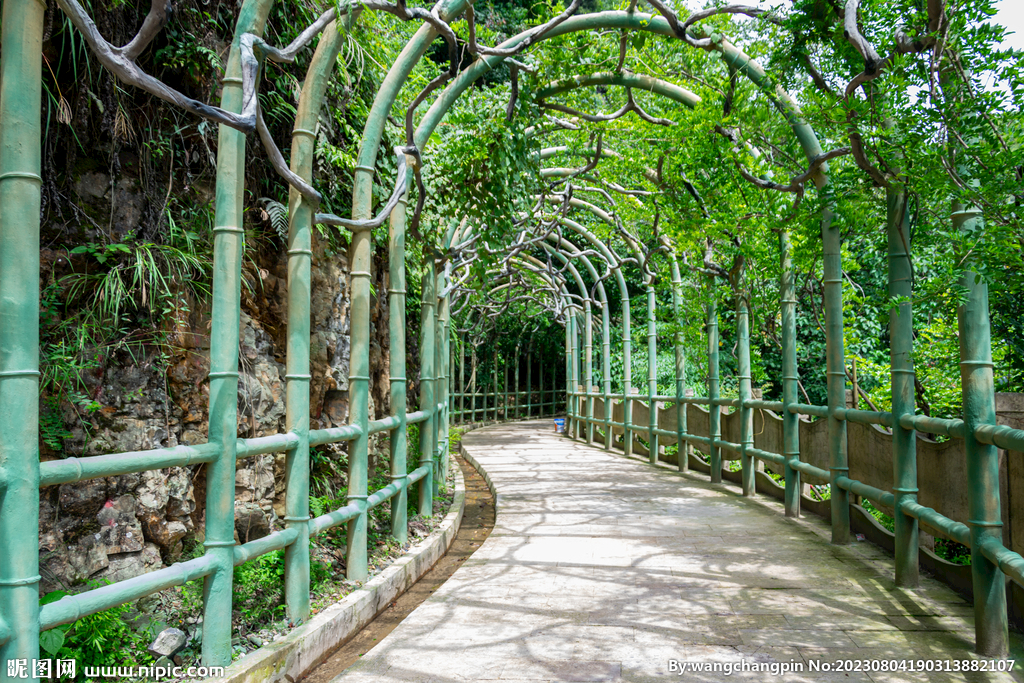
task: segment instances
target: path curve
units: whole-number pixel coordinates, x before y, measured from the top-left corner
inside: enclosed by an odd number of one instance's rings
[[[916,592],[893,588],[891,559],[868,543],[839,548],[828,543],[828,527],[814,516],[797,521],[784,518],[778,503],[744,499],[695,475],[683,475],[556,436],[549,420],[491,426],[464,435],[462,444],[497,490],[497,520],[491,536],[449,580],[357,664],[335,679],[335,683],[501,681],[784,681],[790,683],[833,681],[1011,681],[1006,674],[828,673],[812,670],[814,661],[832,665],[842,660],[971,660],[973,609],[944,585],[926,578]],[[672,673],[672,661],[719,667],[720,671]],[[785,664],[804,671],[771,675]],[[728,666],[761,669],[724,674]]]

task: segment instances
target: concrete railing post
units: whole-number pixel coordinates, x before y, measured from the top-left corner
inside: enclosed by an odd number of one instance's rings
[[[999,471],[999,455],[997,446],[980,442],[976,436],[977,427],[996,424],[987,283],[973,269],[973,259],[967,257],[961,283],[967,292],[967,301],[958,308],[958,328],[960,340],[960,360],[967,477],[968,519],[971,535],[971,567],[974,603],[977,654],[990,657],[1002,657],[1008,652],[1008,623],[1004,573],[983,553],[982,546],[991,541],[994,545],[1002,543]],[[983,229],[979,210],[955,204],[952,215],[954,227],[968,235]]]

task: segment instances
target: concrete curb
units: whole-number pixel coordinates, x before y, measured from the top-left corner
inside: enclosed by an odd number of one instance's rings
[[[329,607],[281,639],[250,653],[227,668],[223,677],[207,679],[208,683],[266,683],[293,682],[306,675],[346,642],[424,574],[445,554],[457,535],[464,514],[466,493],[464,480],[460,469],[456,465],[453,503],[441,524],[427,539],[412,548],[378,575],[339,602]]]

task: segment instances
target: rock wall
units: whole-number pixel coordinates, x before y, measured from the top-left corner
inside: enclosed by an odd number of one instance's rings
[[[81,589],[88,581],[119,581],[177,561],[190,543],[203,541],[205,489],[204,466],[151,471],[41,489],[40,530],[41,592]],[[169,337],[176,352],[165,367],[155,354],[126,363],[124,358],[107,358],[82,378],[94,406],[86,424],[73,407],[65,406],[62,416],[71,434],[64,441],[63,455],[88,456],[205,443],[208,431],[210,309],[201,307],[177,319]],[[239,353],[238,436],[256,438],[285,431],[285,368],[287,296],[286,258],[282,250],[247,271],[249,286],[243,285]],[[344,255],[330,254],[324,241],[315,238],[312,274],[310,420],[313,429],[347,424],[350,312],[348,262]],[[236,473],[236,534],[241,543],[268,534],[284,511],[284,454],[270,454],[239,461]],[[388,309],[386,299],[371,300],[371,420],[390,411],[388,375]],[[373,291],[388,290],[386,256],[378,249],[373,262]],[[346,469],[346,444],[324,448],[342,474]],[[371,467],[386,453],[386,438],[371,440]],[[45,460],[61,456],[43,444],[40,457]],[[103,183],[96,179],[81,190],[99,192]],[[52,267],[62,256],[51,252],[42,257]],[[343,473],[336,485],[346,485]]]

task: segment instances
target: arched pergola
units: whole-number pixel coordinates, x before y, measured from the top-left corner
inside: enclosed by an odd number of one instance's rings
[[[799,515],[801,474],[831,483],[832,542],[850,541],[850,493],[861,495],[895,510],[897,586],[916,586],[919,520],[971,547],[979,653],[1000,656],[1008,649],[1004,574],[1024,583],[1024,558],[1001,545],[997,447],[1019,447],[1024,433],[994,426],[986,286],[967,276],[961,357],[965,396],[964,420],[936,420],[914,415],[909,301],[893,314],[893,409],[885,414],[846,408],[840,232],[832,223],[833,206],[825,154],[794,98],[738,47],[719,34],[705,35],[654,3],[664,17],[630,10],[566,15],[482,52],[433,99],[414,128],[414,113],[442,82],[439,78],[417,96],[407,121],[409,144],[397,149],[398,173],[391,196],[374,218],[372,186],[385,122],[409,77],[438,35],[455,42],[450,24],[471,6],[466,0],[454,0],[430,10],[380,2],[363,2],[363,8],[424,22],[405,46],[378,89],[363,130],[353,184],[351,219],[318,212],[320,196],[313,188],[315,127],[343,40],[337,22],[353,20],[354,6],[329,10],[289,48],[276,49],[260,40],[273,0],[244,0],[227,65],[221,108],[184,99],[133,67],[146,36],[116,49],[97,40],[95,27],[75,1],[59,2],[105,65],[130,83],[219,123],[208,444],[40,463],[38,459],[38,359],[41,51],[44,6],[36,0],[5,0],[0,68],[0,636],[0,659],[38,658],[38,632],[187,581],[204,579],[203,663],[211,666],[231,662],[232,567],[272,550],[285,549],[285,594],[288,617],[295,624],[309,619],[309,537],[333,526],[347,524],[347,576],[356,582],[367,579],[367,522],[370,509],[391,500],[393,535],[405,542],[407,492],[418,485],[420,513],[431,515],[433,495],[447,467],[452,321],[450,289],[460,264],[443,253],[472,239],[477,226],[450,215],[436,254],[428,244],[421,288],[419,410],[408,412],[405,354],[390,354],[391,416],[369,419],[371,231],[388,220],[390,343],[393,350],[406,348],[406,267],[409,193],[438,126],[467,89],[519,49],[554,37],[596,30],[639,31],[711,49],[759,90],[785,118],[810,167],[805,179],[813,182],[820,197],[828,388],[827,407],[797,403],[794,286],[787,232],[780,230],[783,374],[783,401],[771,402],[752,399],[748,301],[737,299],[738,399],[720,398],[716,298],[707,301],[708,389],[706,397],[684,397],[685,348],[675,333],[675,396],[658,396],[655,276],[646,266],[651,254],[626,230],[619,245],[565,214],[577,209],[614,228],[618,225],[613,209],[565,195],[539,195],[537,213],[547,202],[565,206],[552,221],[560,228],[537,236],[524,228],[505,249],[523,248],[507,264],[543,284],[566,325],[566,398],[570,435],[593,441],[595,424],[605,427],[605,449],[613,448],[612,430],[622,428],[624,454],[631,455],[635,434],[646,432],[651,461],[658,461],[659,437],[679,442],[678,467],[686,470],[690,443],[708,447],[712,482],[722,481],[722,448],[740,454],[744,495],[754,494],[756,458],[784,468],[786,514]],[[204,556],[39,607],[38,487],[152,469],[203,463],[208,467]],[[274,167],[291,186],[287,245],[288,311],[285,433],[253,439],[237,439],[238,354],[246,133],[257,131]],[[350,229],[351,324],[350,423],[343,428],[310,429],[310,312],[313,227],[317,223]],[[286,528],[240,546],[233,538],[234,472],[238,459],[274,452],[286,453]],[[960,523],[918,503],[914,430],[919,427],[965,440],[970,518]],[[255,91],[261,58],[285,62],[319,34],[299,99],[288,165],[263,126]],[[894,429],[893,487],[888,491],[852,478],[846,444],[846,421],[889,425]],[[349,481],[346,506],[311,519],[309,503],[309,447],[348,441]],[[630,293],[623,270],[628,261],[639,265],[646,295],[649,423],[633,424]],[[637,89],[689,108],[701,106],[701,98],[674,82],[620,70],[558,79],[537,91],[542,98],[598,86]],[[800,413],[828,419],[828,470],[800,461],[797,420]],[[623,365],[621,398],[611,396],[611,300],[598,265],[615,277],[621,310]],[[910,298],[910,246],[899,240],[899,213],[890,215],[890,294]],[[783,414],[784,453],[755,449],[751,414],[760,407]],[[369,436],[390,433],[392,483],[378,491],[368,491]],[[741,412],[740,442],[722,440],[719,407],[734,406]],[[706,437],[687,432],[687,404],[709,407],[709,432]],[[594,308],[600,308],[602,392],[593,391]],[[669,255],[673,315],[680,315],[682,273],[675,257]],[[408,472],[408,425],[420,424],[420,467]],[[492,296],[517,284],[500,270],[479,286]],[[660,426],[658,401],[673,404],[675,430]],[[969,229],[979,212],[961,207],[954,213],[954,225]],[[554,167],[540,171],[547,178],[574,178],[579,170]],[[622,400],[623,423],[612,420],[612,402]],[[618,155],[597,145],[593,163]],[[568,150],[541,149],[538,162]],[[602,418],[595,418],[595,399],[602,399]],[[557,274],[540,257],[562,264]]]

